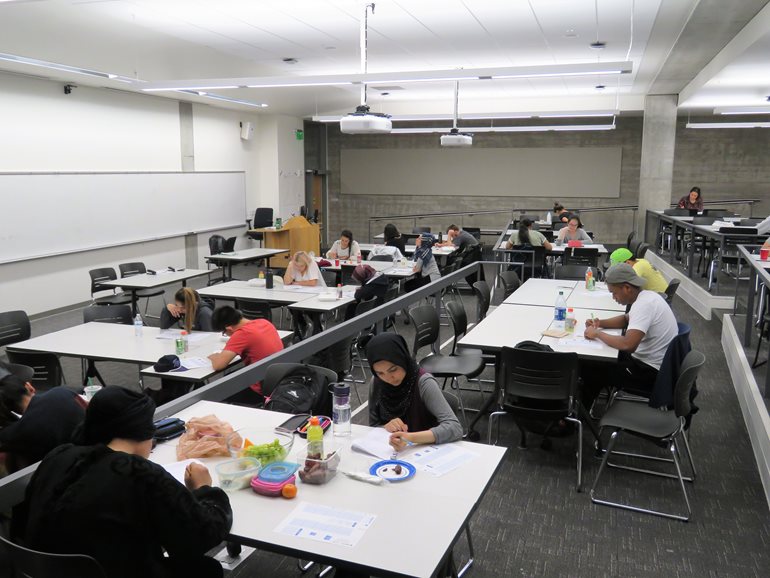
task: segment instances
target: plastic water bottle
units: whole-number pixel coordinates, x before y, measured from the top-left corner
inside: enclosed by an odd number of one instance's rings
[[[324,459],[325,457],[323,445],[323,429],[317,416],[312,416],[309,421],[309,425],[307,429],[307,457],[314,459]]]
[[[595,288],[595,281],[593,277],[593,273],[591,267],[588,267],[585,276],[585,288],[590,291],[593,291]]]
[[[358,253],[357,258],[357,265],[361,265],[362,263],[362,257],[361,253]]]
[[[143,322],[140,314],[137,313],[133,323],[135,331],[135,337],[143,337]]]
[[[350,385],[346,383],[333,383],[333,430],[334,436],[342,437],[350,435],[351,431]]]
[[[343,288],[342,284],[338,284],[337,287],[337,299],[342,299],[343,297]]]
[[[565,330],[569,333],[574,333],[576,325],[576,320],[573,308],[568,308],[565,321]]]
[[[546,216],[546,223],[550,225],[551,223],[552,225],[552,215],[550,211],[549,210]]]
[[[266,289],[272,289],[274,286],[274,275],[271,269],[268,269],[265,275],[265,285]]]
[[[183,348],[182,346],[184,352],[188,352],[189,350],[189,338],[188,333],[186,330],[182,330],[184,331],[181,331],[181,338],[183,346]]]
[[[554,329],[559,330],[565,330],[565,322],[567,310],[567,306],[562,291],[560,291],[555,304],[554,313],[554,320],[553,325]]]

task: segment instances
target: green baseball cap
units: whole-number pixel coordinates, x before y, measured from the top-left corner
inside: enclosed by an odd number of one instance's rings
[[[628,260],[633,258],[633,254],[629,249],[625,248],[619,248],[612,252],[610,256],[610,260],[613,264],[624,263]]]

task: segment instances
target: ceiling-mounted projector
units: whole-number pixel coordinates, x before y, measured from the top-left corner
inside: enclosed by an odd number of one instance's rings
[[[472,134],[460,133],[457,128],[452,128],[449,134],[442,135],[440,139],[440,143],[442,147],[471,147],[473,141]]]
[[[371,113],[367,105],[361,105],[356,108],[356,112],[348,114],[340,119],[340,129],[342,133],[351,134],[367,134],[390,133],[392,129],[392,123],[389,115],[381,113]]]

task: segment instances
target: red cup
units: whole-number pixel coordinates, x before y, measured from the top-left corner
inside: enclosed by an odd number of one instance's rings
[[[340,266],[340,261],[339,259],[335,259],[335,266],[338,267]]]
[[[770,248],[761,248],[760,251],[760,260],[765,261],[767,261],[770,256]]]

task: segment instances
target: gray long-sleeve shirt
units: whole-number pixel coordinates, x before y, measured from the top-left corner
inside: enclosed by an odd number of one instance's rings
[[[438,421],[438,425],[430,429],[434,435],[436,444],[447,443],[460,439],[463,433],[461,424],[448,402],[434,377],[430,374],[425,373],[419,378],[418,385],[421,399],[426,408]],[[380,394],[379,389],[374,384],[374,380],[370,380],[369,413],[369,425],[373,427],[385,425],[386,421],[379,413],[379,406],[378,402]]]

